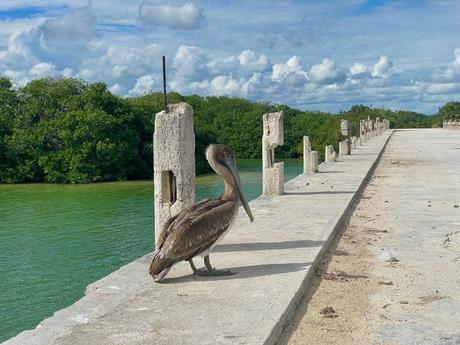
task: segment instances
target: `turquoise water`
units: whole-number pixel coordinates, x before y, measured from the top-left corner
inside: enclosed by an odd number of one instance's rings
[[[42,320],[52,315],[55,311],[70,305],[83,296],[86,286],[133,260],[151,251],[153,247],[153,183],[149,181],[137,181],[79,185],[59,185],[39,184],[17,185],[0,185],[0,343],[24,330],[33,328]],[[238,164],[244,189],[249,200],[261,195],[261,160],[239,160]],[[217,197],[223,190],[223,181],[216,174],[197,177],[196,200],[208,197]],[[299,174],[302,168],[300,160],[285,160],[285,179],[290,179]]]

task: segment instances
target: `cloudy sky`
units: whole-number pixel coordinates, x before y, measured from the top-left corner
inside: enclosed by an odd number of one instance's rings
[[[285,104],[300,109],[337,111],[347,109],[353,104],[366,104],[374,106],[434,113],[440,105],[452,100],[460,101],[460,1],[456,0],[356,0],[318,1],[285,0],[265,1],[237,0],[147,1],[104,0],[0,0],[0,74],[11,78],[18,87],[33,79],[45,76],[74,76],[90,82],[103,80],[113,92],[123,96],[134,96],[161,89],[161,56],[166,55],[168,67],[168,88],[184,94],[226,95]]]

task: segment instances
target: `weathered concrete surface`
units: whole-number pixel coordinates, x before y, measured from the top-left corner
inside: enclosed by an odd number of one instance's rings
[[[460,204],[460,161],[456,159],[460,145],[460,131],[434,130],[395,131],[372,177],[340,238],[336,238],[320,266],[327,275],[313,277],[293,320],[285,330],[285,337],[278,343],[292,345],[315,344],[368,345],[459,345],[460,339],[460,209],[454,206]],[[322,317],[321,310],[326,306],[334,307],[336,317],[331,319]],[[382,259],[382,248],[388,248],[397,260],[387,262]]]
[[[242,210],[233,229],[211,256],[213,264],[218,268],[232,269],[236,274],[231,276],[210,278],[192,276],[188,264],[180,264],[172,270],[163,284],[155,284],[147,273],[150,254],[124,267],[88,287],[86,296],[71,306],[58,312],[52,317],[42,322],[36,330],[24,332],[9,341],[4,345],[52,344],[105,345],[174,344],[273,344],[293,312],[313,271],[313,267],[327,247],[337,228],[341,227],[351,207],[357,199],[391,132],[387,132],[357,149],[353,155],[341,157],[338,162],[320,164],[319,174],[303,174],[285,184],[285,195],[273,197],[263,196],[250,203],[256,222],[250,223]]]
[[[349,155],[350,153],[350,146],[348,140],[349,139],[347,139],[340,142],[339,143],[339,156]]]
[[[310,170],[309,172],[313,173],[317,173],[318,171],[318,152],[316,151],[311,151],[310,154]]]
[[[311,155],[312,149],[310,141],[308,136],[304,136],[303,139],[303,172],[306,173],[311,171],[312,169]]]
[[[399,345],[408,344],[426,345],[430,344],[451,345],[460,344],[460,132],[443,129],[418,129],[416,130],[403,130],[395,132],[385,152],[385,169],[380,176],[375,176],[379,186],[377,197],[385,202],[385,206],[381,211],[381,230],[387,230],[379,244],[379,248],[388,247],[399,262],[390,263],[379,263],[375,275],[395,284],[381,290],[372,300],[381,317],[376,318],[378,337],[385,344]]]
[[[329,145],[325,147],[325,162],[332,162],[336,161],[336,157],[334,149],[335,148],[331,145]]]
[[[154,154],[153,158],[154,166],[154,193],[155,229],[162,229],[166,221],[194,203],[195,195],[195,139],[193,121],[193,108],[188,104],[184,102],[176,104],[169,104],[167,114],[164,110],[155,115],[154,150]],[[160,232],[155,230],[155,243]]]
[[[262,190],[264,195],[282,195],[284,191],[284,163],[275,163],[275,147],[284,145],[284,134],[283,111],[278,112],[263,114],[263,126],[262,149]]]

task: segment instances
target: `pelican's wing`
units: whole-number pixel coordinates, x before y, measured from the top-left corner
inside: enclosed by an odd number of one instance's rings
[[[177,229],[177,224],[181,222],[192,212],[199,208],[204,204],[210,201],[209,199],[204,199],[196,204],[184,210],[176,215],[172,217],[166,222],[157,239],[156,248],[159,249],[161,248],[164,242],[171,233],[172,232]]]
[[[180,214],[170,225],[167,230],[168,235],[163,242],[161,247],[155,254],[149,269],[151,275],[155,275],[176,262],[189,259],[209,248],[227,229],[235,213],[235,208],[233,202],[224,201],[217,199],[200,203],[199,207],[192,208],[184,211],[185,215]]]

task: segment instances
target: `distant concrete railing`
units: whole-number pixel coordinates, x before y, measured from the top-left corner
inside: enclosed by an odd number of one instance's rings
[[[443,128],[454,129],[460,129],[460,120],[449,120],[447,121],[443,121]]]

